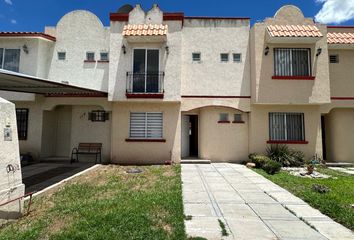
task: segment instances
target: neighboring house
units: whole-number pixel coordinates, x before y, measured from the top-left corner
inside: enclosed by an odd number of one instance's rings
[[[353,161],[350,143],[354,141],[354,130],[351,126],[351,121],[354,117],[354,86],[351,82],[354,39],[353,28],[331,27],[315,23],[311,18],[305,18],[299,9],[293,6],[285,6],[276,13],[275,17],[256,24],[250,30],[250,20],[246,18],[187,17],[182,13],[163,13],[156,4],[146,13],[138,5],[134,8],[125,5],[116,13],[110,13],[110,27],[105,27],[95,15],[86,11],[74,11],[64,16],[55,27],[46,27],[45,33],[0,33],[0,69],[0,89],[27,93],[2,92],[0,95],[16,104],[19,139],[21,153],[29,153],[38,159],[70,158],[71,150],[81,142],[98,142],[103,144],[103,157],[106,162],[130,164],[142,164],[161,163],[171,160],[177,162],[184,158],[201,158],[216,161],[241,161],[247,159],[250,152],[264,152],[270,144],[282,143],[303,151],[308,158],[317,155],[331,161]]]

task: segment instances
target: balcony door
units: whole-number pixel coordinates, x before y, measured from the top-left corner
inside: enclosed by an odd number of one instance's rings
[[[133,64],[133,93],[159,93],[159,50],[155,49],[134,49]]]

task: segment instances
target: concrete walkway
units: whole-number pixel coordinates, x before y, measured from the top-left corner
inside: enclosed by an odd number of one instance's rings
[[[183,196],[185,216],[191,216],[191,220],[185,220],[187,235],[194,237],[203,237],[209,239],[249,239],[253,240],[270,239],[309,240],[336,239],[345,240],[354,239],[354,235],[351,231],[327,217],[287,191],[242,165],[225,163],[218,164],[190,164],[182,165]],[[222,236],[219,220],[224,223],[229,236]]]

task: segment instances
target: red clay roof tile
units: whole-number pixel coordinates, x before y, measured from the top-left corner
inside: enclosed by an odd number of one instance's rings
[[[156,25],[148,24],[135,24],[131,25],[125,25],[123,31],[123,36],[160,36],[167,35],[168,26],[160,24],[162,25],[154,24]]]
[[[273,37],[321,37],[323,36],[319,29],[314,25],[271,25],[267,26],[268,33]]]
[[[327,34],[327,40],[328,44],[354,44],[354,33],[338,33],[332,32]]]

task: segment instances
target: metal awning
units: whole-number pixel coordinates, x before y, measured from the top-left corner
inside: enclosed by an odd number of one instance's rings
[[[0,69],[0,90],[18,92],[31,93],[40,94],[44,95],[48,97],[107,97],[107,92],[100,91],[76,86],[67,84],[60,83],[23,74],[15,72]]]

